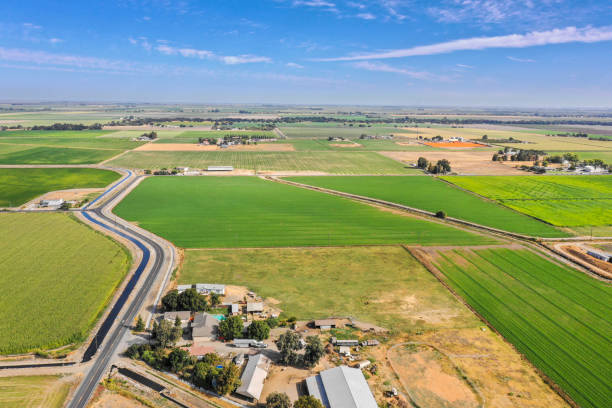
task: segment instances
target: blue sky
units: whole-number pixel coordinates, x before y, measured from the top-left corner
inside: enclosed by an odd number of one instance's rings
[[[439,2],[416,0],[225,0],[21,1],[5,0],[0,3],[0,100],[63,100],[96,101],[400,105],[567,107],[612,107],[612,1],[529,0],[444,0]]]

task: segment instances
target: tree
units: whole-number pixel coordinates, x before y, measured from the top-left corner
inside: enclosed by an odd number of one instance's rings
[[[320,359],[324,354],[324,348],[318,336],[310,336],[306,338],[306,342],[305,353],[303,358],[305,366],[309,368],[314,366],[318,363]]]
[[[186,350],[179,348],[174,348],[168,356],[167,361],[169,367],[172,372],[177,373],[180,371],[191,362],[190,355]]]
[[[498,161],[499,159],[499,157],[497,153],[495,153],[494,155],[493,153],[492,160],[493,161]]]
[[[301,348],[300,340],[300,336],[296,332],[288,330],[284,333],[280,335],[276,343],[280,353],[280,363],[287,365],[296,365],[299,361],[299,355],[295,352]]]
[[[164,319],[158,325],[154,325],[152,332],[152,338],[156,339],[158,343],[161,348],[166,348],[175,344],[180,338],[182,334],[182,328],[175,325]]]
[[[216,379],[216,390],[218,394],[224,395],[228,394],[232,392],[241,385],[240,377],[240,371],[239,367],[232,363],[226,363],[221,370],[218,375]]]
[[[312,396],[308,395],[303,395],[296,401],[295,402],[293,406],[295,408],[324,408],[323,404],[320,401],[320,400]]]
[[[210,300],[211,306],[216,306],[220,304],[221,303],[220,296],[218,293],[214,292],[212,292],[210,296]]]
[[[272,317],[270,317],[266,319],[266,321],[267,325],[272,329],[278,326],[279,324],[278,318]]]
[[[135,331],[137,332],[141,332],[145,330],[145,324],[141,316],[139,314],[135,327]]]
[[[445,173],[451,172],[451,168],[450,163],[447,159],[442,159],[437,162],[437,166],[440,166],[443,170],[444,174]]]
[[[422,169],[426,169],[428,166],[428,161],[427,159],[423,157],[419,157],[417,162],[417,166]]]
[[[179,310],[201,311],[205,310],[207,306],[207,302],[205,297],[197,292],[195,288],[191,288],[184,291],[178,295],[177,301]]]
[[[253,321],[248,327],[247,332],[249,337],[261,341],[268,338],[270,334],[270,328],[266,322],[261,320],[259,321]]]
[[[192,376],[191,374],[192,382],[197,386],[203,388],[212,388],[212,384],[213,380],[218,376],[219,370],[214,366],[205,362],[201,361],[201,362],[196,363],[192,371]]]
[[[226,340],[231,340],[241,337],[243,330],[243,322],[240,316],[231,316],[224,320],[219,323],[219,328],[218,330],[221,337]]]
[[[488,140],[488,135],[484,134],[482,137],[483,142],[484,141]]]
[[[446,213],[444,211],[440,210],[441,211],[437,211],[435,215],[438,218],[442,219],[446,218]]]
[[[287,394],[284,393],[274,392],[269,394],[266,400],[266,408],[291,408],[291,403],[290,399]]]
[[[178,304],[178,292],[177,290],[173,290],[168,293],[162,298],[162,304],[164,308],[165,311],[173,311],[177,310]]]

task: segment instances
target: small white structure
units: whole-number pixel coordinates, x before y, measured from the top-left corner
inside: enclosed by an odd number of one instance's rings
[[[215,293],[219,295],[224,296],[225,294],[225,285],[221,284],[197,283],[195,287],[198,293],[205,295],[207,295],[211,293]]]
[[[178,293],[180,293],[184,292],[184,291],[192,288],[194,286],[192,285],[178,285],[177,288]]]
[[[350,356],[351,355],[351,351],[350,347],[346,346],[340,346],[339,349],[339,353],[342,355],[346,356]]]
[[[231,166],[208,166],[207,169],[207,171],[233,171],[235,167]],[[224,147],[227,147],[227,145],[221,145],[222,149]]]
[[[58,207],[62,205],[65,201],[66,200],[60,199],[56,200],[41,200],[39,204],[41,208],[42,207]]]
[[[261,395],[266,377],[267,377],[269,368],[271,362],[270,359],[262,354],[258,354],[250,357],[241,377],[241,386],[236,391],[236,393],[252,400],[258,400]]]
[[[362,369],[367,367],[371,365],[371,362],[368,360],[363,360],[359,362],[355,365],[355,368]]]
[[[234,303],[233,303],[229,306],[230,312],[230,313],[232,316],[239,315],[240,313],[240,304]]]

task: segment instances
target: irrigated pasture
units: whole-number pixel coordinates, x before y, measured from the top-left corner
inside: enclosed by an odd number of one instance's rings
[[[612,287],[575,270],[550,262],[528,250],[491,249],[466,251],[460,250],[440,252],[433,261],[451,286],[537,367],[553,380],[582,407],[589,408],[608,406],[612,398],[612,388],[609,383],[609,375],[612,370],[612,324],[609,318],[612,314]]]
[[[0,235],[4,244],[0,253],[0,354],[11,354],[58,347],[83,340],[110,298],[114,290],[127,271],[130,261],[127,252],[115,242],[75,220],[66,214],[0,213]]]
[[[351,139],[359,138],[361,134],[366,134],[374,136],[378,136],[389,135],[395,133],[402,133],[402,129],[391,126],[386,127],[380,126],[361,127],[357,126],[350,127],[348,126],[332,126],[334,125],[320,126],[305,125],[303,126],[288,126],[279,128],[286,137],[290,139],[297,138],[326,139],[329,137],[343,137]]]
[[[399,215],[339,197],[252,177],[153,177],[145,180],[115,208],[116,213],[123,218],[137,223],[142,227],[168,239],[180,247],[191,248],[214,247],[254,247],[413,243],[425,245],[471,245],[486,242],[492,242],[490,238],[443,225],[407,216]]]
[[[446,180],[480,195],[496,200],[509,207],[557,226],[583,226],[588,225],[599,226],[612,224],[612,176],[530,176],[442,177]]]
[[[440,150],[421,144],[414,142],[410,143],[405,139],[397,138],[392,140],[384,139],[352,139],[348,141],[329,141],[326,139],[284,139],[280,143],[291,143],[297,151],[327,151],[331,150],[336,151],[415,151],[435,151]]]
[[[226,151],[182,152],[153,152],[131,151],[111,161],[109,165],[127,168],[156,169],[183,166],[206,169],[210,165],[230,165],[237,169],[251,170],[260,172],[264,171],[281,172],[285,171],[318,172],[333,174],[406,174],[416,172],[398,162],[373,152],[248,152]]]
[[[182,270],[179,275],[178,283],[190,283],[203,281],[220,282],[247,287],[265,298],[273,298],[287,317],[294,316],[301,320],[334,316],[353,316],[360,320],[401,332],[409,332],[417,328],[478,327],[480,323],[470,311],[463,308],[425,268],[403,248],[396,246],[380,247],[252,249],[228,250],[187,250]]]
[[[69,393],[72,384],[59,376],[49,375],[45,376],[30,376],[0,377],[0,406],[4,408],[62,408]]]
[[[199,138],[213,138],[217,139],[226,136],[236,136],[234,135],[248,136],[254,138],[275,138],[279,137],[272,131],[251,131],[247,130],[227,131],[191,131],[187,130],[177,134],[170,135],[160,135],[159,140],[155,143],[198,143]]]
[[[95,164],[113,157],[121,153],[123,150],[104,150],[77,148],[47,147],[28,145],[22,145],[0,144],[0,164],[6,164],[10,165],[19,164]]]
[[[82,188],[99,188],[107,186],[119,178],[119,174],[113,171],[85,168],[9,168],[0,170],[0,207],[17,207],[49,191]]]
[[[322,177],[295,177],[287,179],[297,182],[384,200],[426,210],[432,212],[443,210],[447,215],[495,228],[528,235],[547,237],[558,237],[567,236],[566,233],[544,223],[454,187],[445,182],[432,177],[396,177],[374,176],[354,176],[348,177],[332,176]]]

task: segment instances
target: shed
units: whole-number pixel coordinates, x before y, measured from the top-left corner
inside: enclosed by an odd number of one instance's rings
[[[208,166],[207,169],[207,171],[233,171],[235,167],[231,166]],[[223,146],[223,145],[220,147],[227,147],[227,145]]]
[[[264,304],[261,302],[247,302],[247,313],[262,313],[264,309]]]
[[[194,286],[192,285],[179,285],[177,286],[177,290],[180,294],[181,293],[187,290],[192,288]]]
[[[342,355],[346,356],[350,356],[351,355],[351,351],[350,347],[346,346],[340,346],[339,349],[339,353]]]
[[[309,395],[319,399],[326,408],[377,408],[378,406],[364,376],[360,369],[352,368],[345,366],[341,366],[323,371],[317,375],[306,378],[306,384]]]
[[[192,336],[194,343],[198,342],[215,340],[217,336],[217,333],[219,325],[219,321],[215,316],[203,312],[196,314],[192,326]]]
[[[610,256],[593,251],[589,250],[588,249],[587,254],[595,258],[606,262],[610,261]]]
[[[65,201],[62,199],[59,199],[55,200],[41,200],[39,204],[42,207],[54,207],[61,206]]]
[[[231,315],[239,315],[241,311],[241,309],[240,304],[235,303],[231,303],[228,308]]]
[[[315,328],[318,328],[322,330],[328,330],[332,328],[336,328],[337,327],[336,320],[334,319],[322,319],[318,320],[315,320],[314,323]]]
[[[362,369],[371,365],[371,361],[367,360],[363,360],[359,362],[355,365],[355,368]]]
[[[349,339],[343,340],[335,338],[337,337],[332,337],[331,339],[333,344],[337,346],[347,346],[351,347],[358,346],[360,342],[356,339]]]
[[[262,354],[258,354],[250,357],[241,377],[242,384],[236,391],[236,393],[252,400],[258,400],[261,395],[266,377],[267,377],[270,364],[270,359]]]

